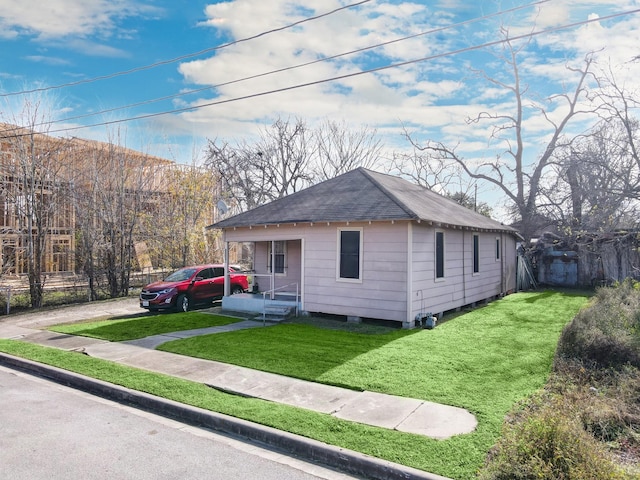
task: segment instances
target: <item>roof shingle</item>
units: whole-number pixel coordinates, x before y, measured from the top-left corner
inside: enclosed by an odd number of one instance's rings
[[[208,228],[226,228],[295,223],[376,221],[405,220],[423,221],[450,227],[458,227],[482,230],[505,231],[516,233],[514,229],[464,207],[428,189],[397,177],[368,170],[361,167],[334,178],[253,209],[218,222]]]

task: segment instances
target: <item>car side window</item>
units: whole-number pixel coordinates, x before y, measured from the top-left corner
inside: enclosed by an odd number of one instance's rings
[[[213,278],[213,272],[211,268],[205,268],[197,274],[197,276],[202,278],[203,279],[208,279]]]
[[[214,267],[213,272],[214,277],[220,277],[224,276],[224,268],[220,267]]]

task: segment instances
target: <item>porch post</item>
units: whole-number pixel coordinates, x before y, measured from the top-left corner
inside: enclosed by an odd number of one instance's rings
[[[229,242],[226,241],[226,235],[223,234],[224,250],[224,260],[223,264],[224,268],[224,289],[223,296],[230,296],[230,286],[229,263]]]
[[[270,295],[271,300],[273,300],[275,296],[274,287],[275,289],[275,241],[271,239],[271,271],[270,288],[271,292]]]

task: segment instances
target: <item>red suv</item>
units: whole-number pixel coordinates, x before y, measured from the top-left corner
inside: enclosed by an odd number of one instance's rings
[[[204,265],[185,267],[172,273],[162,281],[151,283],[143,288],[140,295],[140,307],[153,311],[168,309],[186,312],[192,306],[199,304],[211,304],[213,300],[221,298],[224,293],[224,266],[219,264]],[[235,268],[229,266],[230,278],[230,294],[242,293],[248,289],[247,275],[238,272]]]

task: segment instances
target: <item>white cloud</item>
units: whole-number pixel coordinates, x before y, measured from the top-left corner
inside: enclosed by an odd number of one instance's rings
[[[57,57],[52,57],[41,55],[33,55],[25,57],[25,58],[33,62],[39,63],[43,63],[48,65],[57,66],[69,65],[71,63],[69,60]]]
[[[35,9],[32,2],[9,0],[0,0],[0,31],[10,32],[13,37],[21,35],[33,36],[40,40],[47,40],[72,36],[84,36],[95,35],[108,36],[117,28],[116,20],[121,18],[149,13],[157,9],[139,4],[134,0],[50,0],[39,2]]]
[[[483,13],[481,8],[459,0],[441,0],[436,6],[423,2],[407,1],[395,3],[373,2],[269,35],[220,49],[210,56],[183,62],[177,68],[184,81],[180,88],[220,85],[213,90],[173,100],[176,108],[229,101],[175,115],[159,116],[149,122],[157,132],[157,146],[172,144],[165,136],[248,140],[279,116],[286,118],[300,117],[312,125],[325,119],[342,120],[355,129],[364,124],[377,129],[389,148],[403,148],[402,126],[403,122],[420,137],[455,145],[476,165],[493,158],[507,147],[503,141],[492,140],[493,122],[466,123],[481,112],[513,114],[513,99],[504,87],[484,80],[480,72],[509,83],[510,70],[504,62],[482,50],[432,60],[238,101],[232,99],[345,75],[397,62],[405,62],[499,39],[500,18],[399,42],[376,49],[241,82],[235,80],[316,60],[428,30]],[[520,73],[531,97],[541,102],[551,93],[560,93],[575,81],[565,65],[579,65],[587,52],[598,51],[599,68],[606,68],[610,62],[635,87],[640,77],[639,66],[627,62],[638,54],[639,32],[638,14],[611,21],[605,21],[534,37],[530,42],[521,41]],[[65,41],[72,49],[92,55],[120,57],[126,53],[102,45],[99,40],[120,33],[119,21],[126,16],[143,14],[143,7],[131,0],[48,0],[41,12],[30,12],[14,0],[0,0],[0,31],[31,36],[57,46]],[[208,30],[222,42],[247,38],[344,5],[339,0],[310,0],[296,4],[288,0],[233,0],[205,6],[206,19],[198,27]],[[503,20],[514,35],[587,19],[591,15],[603,16],[639,5],[637,0],[629,0],[627,6],[612,0],[594,1],[564,0],[545,3],[534,15],[530,10],[514,13]],[[549,124],[541,116],[529,116],[525,123],[528,156],[535,158],[549,131]],[[557,104],[550,104],[548,113],[556,120],[562,111]],[[589,125],[587,120],[571,128]],[[33,59],[46,61],[44,56]]]
[[[478,160],[494,158],[508,147],[503,141],[492,139],[493,123],[466,123],[481,112],[513,114],[513,101],[505,88],[484,80],[476,73],[483,70],[491,77],[509,82],[510,69],[503,61],[480,50],[469,54],[453,56],[256,98],[214,106],[180,115],[189,128],[209,137],[236,138],[254,135],[259,127],[272,121],[278,116],[302,118],[311,123],[327,118],[342,120],[356,128],[361,124],[377,128],[387,144],[397,148],[401,142],[402,122],[414,129],[420,137],[459,146],[465,155]],[[447,22],[448,13],[430,11],[424,4],[405,2],[398,5],[370,4],[253,41],[222,49],[209,58],[181,63],[179,70],[189,84],[213,85],[313,60],[430,29]],[[570,89],[574,80],[565,66],[579,66],[587,51],[601,49],[602,62],[622,63],[637,54],[638,36],[637,16],[537,36],[530,42],[521,41],[520,72],[532,98],[542,102],[548,95]],[[501,22],[497,20],[475,31],[447,31],[394,44],[376,50],[219,88],[213,96],[200,98],[201,104],[316,81],[395,62],[407,61],[459,48],[463,45],[496,40]],[[237,0],[208,6],[206,25],[237,40],[337,7],[337,2],[306,1],[304,12],[294,9],[286,1]],[[629,7],[610,0],[597,2],[567,0],[546,3],[534,14],[527,10],[510,16],[508,25],[513,35],[587,19],[592,14],[603,16]],[[528,107],[525,124],[528,156],[534,159],[549,134],[550,124]],[[590,119],[579,119],[570,127],[576,131],[590,126]],[[560,105],[550,104],[549,113],[554,120],[563,112]]]

